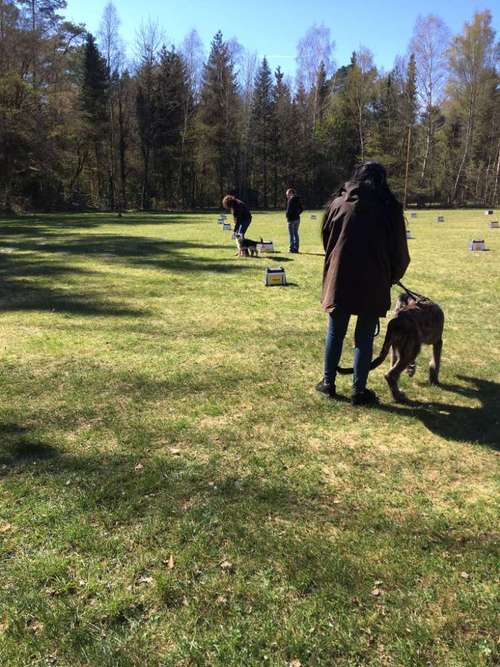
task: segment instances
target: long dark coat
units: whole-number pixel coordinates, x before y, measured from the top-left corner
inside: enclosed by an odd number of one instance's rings
[[[391,286],[402,278],[410,262],[403,211],[399,202],[384,203],[368,187],[347,182],[327,209],[322,231],[325,256],[323,279],[322,304],[325,311],[331,312],[336,306],[351,314],[369,314],[384,317],[391,305],[390,292]]]

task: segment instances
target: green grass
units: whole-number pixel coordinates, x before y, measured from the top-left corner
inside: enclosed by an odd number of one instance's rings
[[[447,211],[445,224],[435,223],[436,213],[420,213],[412,223],[411,265],[404,283],[440,302],[447,315],[441,388],[426,385],[428,348],[424,348],[415,379],[403,378],[402,387],[417,406],[395,406],[379,368],[369,378],[382,400],[380,408],[364,409],[322,399],[312,388],[321,376],[325,319],[319,305],[322,262],[318,223],[303,215],[301,255],[253,259],[235,258],[233,244],[211,215],[128,215],[120,220],[108,215],[37,216],[1,221],[0,422],[0,664],[78,666],[352,666],[356,665],[433,666],[494,665],[498,658],[498,487],[496,450],[500,437],[500,344],[498,331],[500,230],[489,230],[483,211]],[[282,214],[256,214],[248,236],[272,238],[282,252],[286,250],[286,229]],[[292,287],[265,288],[264,267],[282,263]],[[490,252],[468,252],[469,239],[485,237]],[[339,379],[340,393],[350,396],[349,378]],[[343,354],[350,362],[350,341]]]

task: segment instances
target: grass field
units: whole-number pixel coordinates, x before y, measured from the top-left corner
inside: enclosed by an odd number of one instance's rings
[[[319,306],[322,259],[317,222],[303,215],[301,255],[287,255],[283,215],[257,213],[248,236],[272,238],[281,252],[274,258],[237,259],[229,234],[216,225],[216,215],[128,215],[120,220],[108,215],[37,216],[0,221],[1,318],[0,325],[0,665],[5,666],[334,666],[374,665],[462,667],[498,664],[498,447],[500,439],[500,230],[489,230],[483,211],[445,212],[445,223],[434,222],[438,213],[418,213],[410,246],[412,262],[404,283],[442,303],[447,317],[440,388],[426,385],[427,347],[422,353],[416,377],[401,382],[415,406],[392,404],[381,368],[371,373],[370,384],[382,398],[380,408],[352,408],[348,401],[330,402],[313,392],[321,373],[325,318]],[[283,264],[291,287],[267,288],[262,284],[265,266]],[[468,252],[468,240],[479,237],[486,240],[490,252]],[[337,381],[341,395],[350,396],[349,377]],[[344,351],[344,363],[350,362],[351,342]]]

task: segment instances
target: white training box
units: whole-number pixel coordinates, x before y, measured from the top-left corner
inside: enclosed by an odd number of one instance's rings
[[[492,210],[485,210],[485,215],[493,215],[494,213],[494,211]]]
[[[500,225],[499,221],[490,221],[488,225],[490,229],[496,229],[500,227]]]
[[[269,267],[266,269],[264,283],[267,286],[286,286],[287,284],[285,271],[283,267]]]
[[[438,216],[437,218],[437,222],[439,223],[443,223],[445,220],[444,216]]]
[[[311,220],[317,220],[317,215],[315,214],[311,214],[310,217]]]
[[[232,229],[231,224],[229,223],[224,222],[223,225],[223,231],[231,231]]]
[[[406,237],[407,239],[411,239],[415,238],[411,235],[411,231],[412,230],[408,229],[406,231]]]
[[[257,244],[257,248],[260,253],[273,253],[275,252],[274,247],[274,245],[272,241],[262,241]]]
[[[414,219],[417,218],[417,213],[415,212],[411,212],[410,214],[410,218]]]
[[[485,241],[483,240],[471,240],[469,244],[469,250],[474,251],[485,251],[486,249]]]

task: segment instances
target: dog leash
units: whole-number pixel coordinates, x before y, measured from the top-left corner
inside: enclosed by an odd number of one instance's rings
[[[403,289],[408,295],[416,299],[416,300],[421,299],[425,299],[427,298],[423,295],[419,294],[410,290],[399,281],[399,282],[396,283],[396,285]]]

